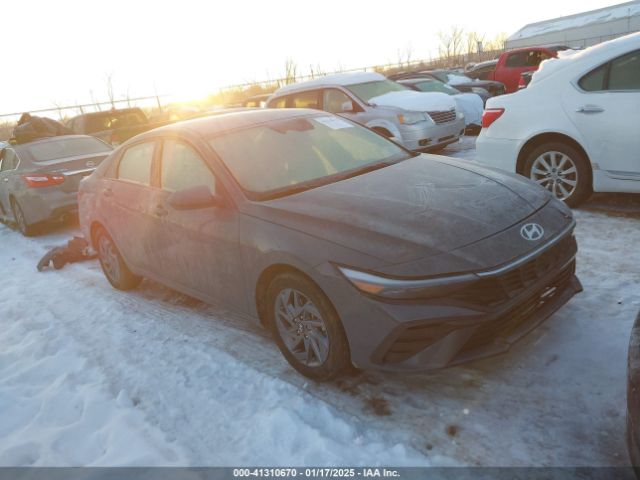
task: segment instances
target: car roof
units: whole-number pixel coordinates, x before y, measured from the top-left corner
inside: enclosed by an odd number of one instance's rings
[[[313,115],[332,115],[318,110],[290,108],[292,109],[245,109],[207,116],[178,122],[157,128],[137,136],[131,139],[137,141],[143,138],[169,134],[178,134],[182,133],[204,137],[215,135],[222,132],[246,128],[284,119]]]
[[[344,86],[362,83],[386,80],[385,76],[376,72],[349,72],[323,76],[315,79],[284,86],[277,90],[273,95],[280,95],[310,88],[314,88],[330,86]]]

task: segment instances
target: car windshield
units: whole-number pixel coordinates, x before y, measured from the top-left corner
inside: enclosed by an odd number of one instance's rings
[[[208,142],[225,164],[250,199],[259,200],[276,198],[359,175],[410,158],[413,154],[372,131],[339,117],[322,115],[313,117],[297,117],[268,123],[233,132],[220,134]]]
[[[346,86],[346,88],[363,101],[368,102],[372,98],[391,92],[398,91],[407,90],[408,88],[400,84],[390,80],[382,80],[362,83]]]
[[[26,146],[27,150],[35,162],[43,162],[51,160],[76,156],[100,153],[107,153],[111,151],[111,147],[96,138],[91,137],[71,138],[60,137],[53,140],[51,140]]]
[[[411,81],[417,89],[423,92],[438,92],[445,93],[451,95],[455,95],[461,92],[455,88],[451,86],[436,80],[426,79],[425,80],[415,81]]]

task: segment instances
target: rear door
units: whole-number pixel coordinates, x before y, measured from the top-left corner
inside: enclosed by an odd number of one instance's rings
[[[567,89],[567,94],[562,96],[563,106],[567,114],[582,135],[592,161],[611,176],[621,179],[640,181],[640,49],[619,57],[598,67],[580,78],[575,86]]]
[[[18,181],[15,174],[19,159],[14,149],[7,147],[2,152],[0,158],[0,211],[5,216],[12,217],[12,214],[10,204],[10,198],[11,190],[15,187],[14,183]]]
[[[109,229],[118,247],[130,265],[139,269],[148,270],[152,267],[150,249],[153,231],[152,201],[156,193],[156,189],[153,185],[153,160],[158,148],[159,141],[153,140],[147,140],[129,146],[121,155],[117,163],[114,178],[105,178],[100,195],[100,208]]]
[[[205,158],[193,145],[179,138],[164,138],[160,161],[160,189],[154,203],[155,221],[152,252],[154,268],[160,278],[164,278],[189,290],[237,308],[245,308],[238,239],[238,212],[231,204],[187,210],[177,210],[167,202],[171,194],[178,191],[204,185],[214,194],[225,196],[220,185]]]

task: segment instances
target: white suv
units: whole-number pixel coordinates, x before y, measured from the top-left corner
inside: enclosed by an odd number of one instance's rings
[[[490,98],[483,116],[483,129],[477,141],[478,162],[524,175],[551,191],[554,195],[571,206],[575,206],[587,199],[592,192],[640,192],[640,32],[594,46],[579,52],[566,52],[559,59],[545,60],[527,88],[516,93]]]

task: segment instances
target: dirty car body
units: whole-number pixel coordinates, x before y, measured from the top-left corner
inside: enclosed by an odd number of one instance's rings
[[[100,163],[113,150],[110,146],[93,137],[81,135],[69,135],[46,138],[23,144],[13,145],[7,144],[0,152],[0,216],[9,221],[15,221],[24,233],[34,225],[47,220],[59,220],[77,212],[77,190],[81,179],[92,173]]]
[[[313,282],[328,297],[345,331],[352,364],[362,368],[394,371],[431,369],[501,352],[557,310],[582,288],[574,274],[577,245],[573,236],[574,223],[570,210],[542,189],[523,178],[443,157],[413,153],[346,119],[309,109],[264,109],[189,121],[148,132],[120,147],[95,173],[81,183],[80,214],[83,233],[94,240],[99,228],[109,231],[130,270],[198,298],[236,309],[264,322],[266,304],[263,294],[273,272],[293,270]],[[173,208],[161,181],[164,147],[175,140],[189,146],[215,176],[216,203],[194,211]],[[342,169],[342,145],[351,148],[358,143],[361,152],[384,152],[383,159],[337,174],[319,176],[308,172],[330,162],[332,171]],[[121,159],[135,148],[141,149],[147,144],[150,158],[144,162],[148,185],[118,178]],[[310,181],[293,182],[290,175],[312,176]],[[321,160],[299,164],[297,158],[315,158],[320,155]],[[266,183],[269,189],[255,188]]]

